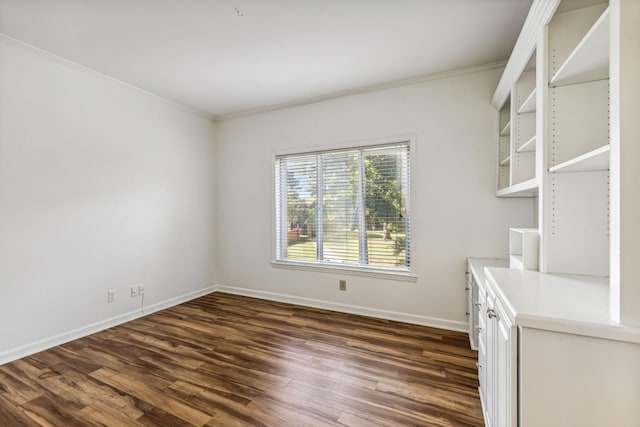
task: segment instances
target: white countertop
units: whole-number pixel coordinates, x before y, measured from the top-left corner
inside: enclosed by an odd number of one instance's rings
[[[609,315],[609,299],[608,278],[588,276],[552,274],[543,274],[539,272],[496,267],[490,264],[484,264],[487,283],[494,291],[515,325],[581,335],[631,342],[640,344],[640,328],[621,325],[613,321]],[[478,259],[474,267],[474,271],[480,267],[482,260]]]
[[[468,258],[469,273],[474,275],[478,281],[484,285],[486,278],[484,271],[484,267],[509,267],[509,262],[505,259],[481,258]]]

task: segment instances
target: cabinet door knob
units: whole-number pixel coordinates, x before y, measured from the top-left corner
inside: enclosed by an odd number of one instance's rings
[[[497,317],[497,313],[492,309],[488,309],[487,312],[488,317],[491,318],[495,318]]]
[[[480,308],[482,304],[478,302],[477,301],[474,305],[478,308]]]
[[[482,367],[482,365],[477,362],[476,361],[476,365],[475,363],[477,369],[481,369]]]
[[[475,329],[479,332],[483,329],[479,326],[476,326]]]

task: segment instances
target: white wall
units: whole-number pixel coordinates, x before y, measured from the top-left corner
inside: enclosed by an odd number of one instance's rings
[[[146,284],[145,306],[151,309],[207,290],[214,282],[214,126],[211,121],[167,101],[68,63],[0,38],[0,363],[47,346],[137,315],[142,298],[129,298],[129,286],[140,283]],[[108,289],[116,289],[117,301],[107,304]]]
[[[372,314],[458,329],[465,328],[465,257],[508,257],[508,226],[532,226],[534,207],[531,199],[496,199],[497,116],[489,102],[501,71],[494,69],[428,81],[418,84],[395,88],[219,122],[217,128],[217,231],[217,254],[218,282],[224,290]],[[414,173],[415,198],[412,202],[412,269],[419,279],[414,283],[366,277],[347,276],[348,291],[338,291],[339,274],[280,269],[271,266],[271,150],[327,145],[407,134],[415,135],[417,144]]]

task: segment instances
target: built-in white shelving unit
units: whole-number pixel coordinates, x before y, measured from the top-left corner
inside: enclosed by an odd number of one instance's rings
[[[512,150],[511,155],[511,186],[526,182],[536,177],[536,159],[534,151],[525,151],[519,150],[522,146],[536,136],[536,76],[535,61],[536,57],[534,52],[528,66],[514,85],[512,95],[516,101],[512,111],[512,121],[513,125],[511,141]]]
[[[548,29],[549,64],[548,75],[552,76],[547,84],[548,100],[546,121],[549,129],[547,165],[543,178],[547,188],[542,204],[544,250],[541,261],[541,272],[591,275],[603,277],[609,276],[609,172],[610,166],[609,73],[603,71],[602,60],[606,61],[608,71],[609,45],[609,9],[606,3],[559,13],[550,23]],[[601,58],[596,61],[587,58]]]
[[[537,193],[538,180],[536,178],[536,120],[537,101],[536,78],[536,56],[534,52],[521,76],[513,85],[511,93],[511,102],[506,104],[500,111],[500,123],[498,173],[498,189],[496,193],[498,197],[534,197]]]
[[[491,102],[500,114],[500,132],[509,118],[509,138],[499,136],[498,197],[533,197],[532,208],[537,210],[532,229],[511,228],[509,232],[509,263],[512,268],[485,268],[485,280],[477,280],[478,335],[480,397],[487,426],[546,425],[608,425],[632,427],[640,426],[640,391],[637,386],[640,373],[640,296],[637,265],[640,254],[640,207],[632,201],[640,199],[640,122],[638,114],[640,110],[640,0],[533,0],[531,10]],[[599,390],[595,406],[593,390]]]

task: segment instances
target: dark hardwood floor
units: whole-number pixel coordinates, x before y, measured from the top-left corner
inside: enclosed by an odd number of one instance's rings
[[[483,426],[477,387],[476,353],[469,348],[467,335],[460,333],[219,293],[215,293],[5,365],[0,366],[0,426],[36,425],[71,426],[103,425],[114,426],[162,425],[253,426]]]

